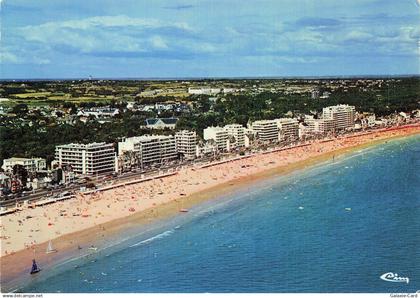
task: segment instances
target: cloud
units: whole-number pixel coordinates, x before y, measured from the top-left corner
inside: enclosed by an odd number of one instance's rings
[[[173,6],[166,6],[163,8],[167,9],[176,10],[181,10],[190,9],[194,7],[194,5],[175,5]]]
[[[122,15],[117,16],[101,16],[91,17],[83,19],[49,22],[38,25],[33,25],[21,27],[17,29],[17,34],[27,42],[52,50],[60,51],[69,54],[80,54],[91,55],[101,53],[113,53],[112,58],[119,55],[132,56],[136,52],[138,57],[145,56],[152,56],[155,51],[157,57],[162,50],[171,51],[181,50],[183,44],[177,41],[180,39],[188,40],[184,43],[192,46],[190,51],[196,49],[200,52],[205,43],[199,45],[199,41],[194,41],[195,32],[186,22],[167,22],[156,19],[151,19],[133,18]],[[168,57],[174,57],[177,55],[165,55]]]
[[[336,19],[330,18],[323,18],[307,17],[306,17],[298,19],[294,24],[298,27],[334,27],[338,26],[342,24],[342,22]]]
[[[34,64],[49,63],[64,72],[69,67],[104,69],[108,67],[112,71],[117,65],[122,73],[133,68],[148,71],[165,72],[171,64],[173,74],[184,69],[199,69],[205,73],[206,69],[229,68],[240,73],[244,64],[259,70],[272,69],[272,65],[289,64],[301,65],[333,62],[338,65],[340,60],[354,59],[356,64],[363,59],[393,59],[398,55],[413,60],[419,57],[420,28],[416,25],[420,18],[406,10],[396,11],[377,6],[372,10],[372,0],[358,0],[337,4],[332,0],[317,1],[309,5],[302,10],[303,4],[296,5],[296,0],[267,0],[251,2],[216,0],[212,3],[195,1],[193,6],[183,0],[181,4],[176,4],[172,1],[152,1],[145,6],[128,0],[122,0],[117,6],[114,1],[103,1],[98,9],[89,4],[84,4],[84,0],[72,0],[72,7],[57,11],[55,1],[51,6],[38,1],[37,17],[26,20],[20,12],[5,10],[4,27],[4,43],[9,47],[2,56],[2,63],[16,64],[29,63]],[[23,9],[34,4],[20,0],[15,3]],[[79,12],[81,7],[90,9]],[[216,9],[221,5],[225,9]]]
[[[10,63],[14,64],[19,63],[19,59],[18,58],[15,54],[8,52],[2,50],[0,53],[0,63]]]
[[[30,64],[41,65],[50,64],[51,62],[49,59],[40,57],[38,54],[33,54],[35,53],[30,54],[24,50],[14,51],[18,53],[11,53],[13,52],[9,49],[3,48],[5,49],[0,49],[0,63],[3,64]]]

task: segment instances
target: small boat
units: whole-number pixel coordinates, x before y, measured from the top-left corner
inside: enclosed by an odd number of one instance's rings
[[[353,209],[349,208],[345,208],[346,211],[351,211]]]
[[[299,209],[302,210],[305,208],[302,206],[300,206]]]
[[[52,253],[58,252],[57,251],[57,250],[53,248],[51,240],[50,240],[47,248],[46,251],[47,254]]]
[[[184,212],[185,213],[190,211],[188,209],[182,208],[184,209],[180,209],[179,212]]]
[[[35,259],[32,260],[33,264],[32,262],[32,267],[30,273],[31,274],[35,274],[41,271],[41,270],[37,265]]]
[[[98,248],[92,245],[92,247],[91,245],[88,249],[90,250],[97,251]]]

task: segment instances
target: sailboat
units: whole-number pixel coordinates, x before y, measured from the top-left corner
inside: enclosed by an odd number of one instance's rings
[[[35,259],[33,259],[33,262],[32,267],[30,273],[31,274],[35,274],[39,272],[40,271],[42,270],[37,266]]]
[[[52,253],[58,252],[57,251],[57,250],[53,248],[51,240],[50,240],[48,244],[48,246],[46,250],[46,252],[47,254]]]

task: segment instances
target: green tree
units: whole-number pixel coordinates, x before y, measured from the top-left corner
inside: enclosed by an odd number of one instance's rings
[[[11,112],[15,114],[20,117],[25,116],[28,112],[28,106],[25,104],[16,104],[11,110]]]

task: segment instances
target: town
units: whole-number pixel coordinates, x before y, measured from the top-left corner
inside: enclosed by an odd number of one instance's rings
[[[7,212],[8,207],[48,198],[48,202],[70,198],[76,192],[86,192],[119,182],[141,179],[173,171],[193,163],[210,163],[273,149],[280,148],[377,129],[381,129],[418,122],[420,118],[417,100],[399,100],[399,106],[391,101],[401,95],[395,89],[398,84],[415,84],[419,81],[411,78],[393,79],[280,80],[255,80],[192,82],[187,81],[127,82],[125,88],[116,86],[117,93],[110,91],[110,83],[102,81],[38,82],[2,82],[1,89],[2,169],[0,175],[0,187],[2,214]],[[35,148],[42,143],[43,155],[29,148],[22,152],[14,152],[14,148],[26,148],[20,141],[12,143],[13,130],[32,134],[34,141],[28,145]],[[70,132],[45,142],[39,141],[40,137],[54,130],[66,130]],[[235,102],[243,100],[239,105],[250,103],[246,111],[232,113],[230,102]],[[359,96],[360,100],[347,100],[346,93]],[[281,109],[275,104],[280,100],[284,100]],[[362,98],[367,91],[371,99]],[[135,83],[143,86],[134,91]],[[55,93],[55,101],[48,97]],[[66,84],[68,94],[63,93]],[[85,100],[80,100],[79,96],[86,96]],[[115,127],[124,127],[115,132]],[[377,93],[371,93],[377,87]]]

